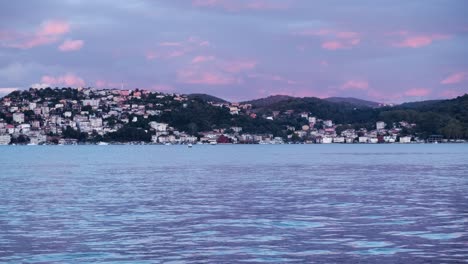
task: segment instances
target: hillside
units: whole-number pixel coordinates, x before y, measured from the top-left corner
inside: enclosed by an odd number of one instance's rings
[[[190,99],[199,99],[206,102],[221,103],[226,103],[229,102],[225,100],[218,97],[212,96],[212,95],[197,93],[193,93],[186,96]]]
[[[292,99],[296,98],[295,97],[284,95],[275,95],[267,97],[243,102],[241,103],[243,104],[250,104],[254,107],[264,107],[278,103],[284,101]]]
[[[371,101],[364,100],[356,98],[348,97],[331,97],[323,99],[330,102],[339,103],[346,103],[357,106],[362,107],[372,107],[370,108],[380,107],[381,105],[381,103],[379,103]]]

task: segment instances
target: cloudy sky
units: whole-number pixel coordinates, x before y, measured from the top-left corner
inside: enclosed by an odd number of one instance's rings
[[[79,86],[103,88],[137,88],[186,93],[201,92],[236,101],[280,94],[323,97],[336,96],[349,96],[384,102],[414,101],[437,98],[451,98],[468,92],[468,0],[423,0],[419,1],[397,0],[316,1],[304,0],[168,0],[140,1],[114,0],[82,1],[78,0],[0,1],[0,95],[15,89],[47,86],[58,87]]]

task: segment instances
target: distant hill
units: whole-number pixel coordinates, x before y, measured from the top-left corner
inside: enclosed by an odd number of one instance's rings
[[[408,102],[400,104],[399,107],[410,108],[417,108],[429,106],[434,105],[443,101],[445,100],[425,100],[427,101],[412,102]]]
[[[295,99],[295,97],[284,95],[275,95],[267,97],[243,102],[241,103],[245,104],[250,104],[254,107],[264,107],[278,103],[284,101],[292,99]]]
[[[362,106],[369,107],[373,108],[381,106],[381,103],[354,98],[350,97],[331,97],[323,99],[330,102],[339,103],[346,103],[362,107]]]
[[[189,94],[188,97],[190,99],[199,99],[206,102],[222,103],[226,103],[229,102],[225,100],[218,97],[212,96],[212,95],[197,93],[192,93],[194,94]]]

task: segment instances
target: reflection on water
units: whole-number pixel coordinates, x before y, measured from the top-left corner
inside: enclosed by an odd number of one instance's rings
[[[0,263],[199,263],[254,262],[361,263],[429,263],[465,263],[468,258],[468,145],[404,145],[261,146],[196,146],[191,149],[180,146],[146,146],[0,147]]]

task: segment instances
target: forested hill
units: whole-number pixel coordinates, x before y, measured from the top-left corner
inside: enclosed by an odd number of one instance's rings
[[[267,104],[253,104],[253,110],[258,114],[268,114],[277,111],[281,112],[293,109],[295,113],[306,112],[323,119],[330,119],[337,123],[372,128],[377,121],[383,121],[390,124],[404,120],[408,122],[417,124],[414,132],[419,134],[424,137],[434,134],[441,134],[450,138],[468,138],[468,93],[453,99],[429,101],[424,102],[408,103],[391,107],[387,107],[373,108],[365,106],[358,107],[349,103],[336,103],[312,97],[298,98],[290,97]]]
[[[347,103],[358,106],[373,107],[379,107],[382,105],[381,103],[365,100],[349,97],[331,97],[323,99],[330,102],[341,103]]]
[[[189,94],[188,97],[190,99],[199,99],[206,102],[221,103],[225,103],[229,102],[225,100],[218,97],[212,96],[212,95],[197,93],[192,93],[194,94]]]

